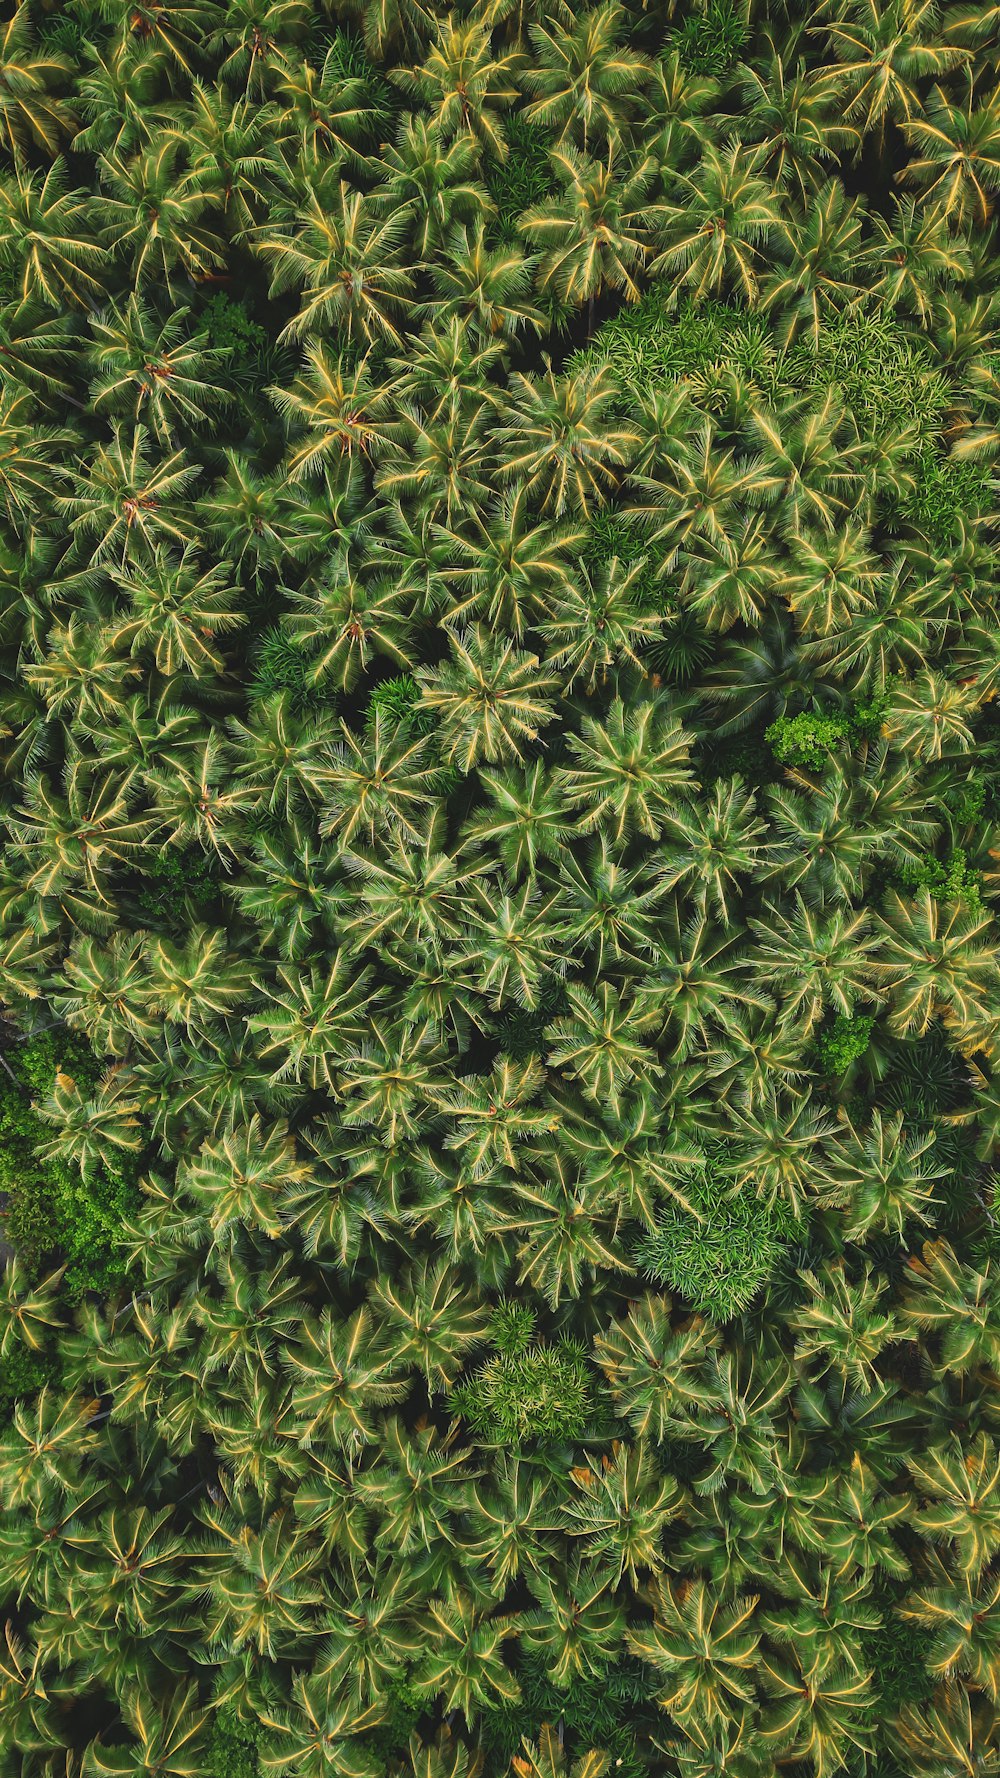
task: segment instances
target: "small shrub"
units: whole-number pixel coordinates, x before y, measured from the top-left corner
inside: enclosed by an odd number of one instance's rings
[[[191,924],[191,908],[200,919],[211,905],[218,891],[216,868],[212,859],[199,848],[186,850],[170,846],[143,861],[144,880],[137,896],[137,907],[143,926],[153,931],[185,929]]]
[[[258,702],[278,692],[289,692],[297,715],[314,708],[322,701],[322,694],[309,681],[309,659],[280,626],[272,626],[262,636],[256,648],[249,688],[250,701]]]
[[[372,690],[366,713],[366,727],[372,728],[377,714],[399,722],[407,721],[416,733],[426,735],[434,730],[434,718],[430,711],[421,707],[421,692],[416,680],[410,674],[401,674],[383,680]]]
[[[210,347],[230,351],[232,369],[251,371],[265,367],[269,344],[267,331],[249,315],[243,304],[218,291],[206,301],[201,311],[200,320],[207,334]]]
[[[493,1321],[497,1354],[480,1366],[468,1382],[456,1389],[452,1400],[477,1436],[489,1443],[517,1447],[529,1442],[555,1439],[572,1443],[583,1435],[594,1404],[584,1348],[569,1340],[551,1343],[535,1339],[533,1311],[502,1302]]]
[[[677,33],[675,39],[681,63],[692,74],[720,78],[730,71],[746,44],[749,35],[746,6],[734,4],[734,0],[710,0],[704,10],[690,13]]]
[[[954,848],[944,860],[933,856],[906,864],[900,873],[900,884],[909,891],[926,888],[936,901],[960,901],[974,914],[983,912],[980,872],[973,869],[963,848]]]
[[[887,1712],[897,1710],[904,1702],[920,1703],[930,1696],[935,1683],[927,1668],[932,1654],[930,1635],[924,1627],[904,1621],[887,1601],[881,1629],[865,1639],[865,1664],[871,1668],[874,1685]]]
[[[206,1778],[257,1778],[258,1768],[257,1746],[260,1735],[259,1723],[243,1721],[230,1708],[222,1708],[215,1712],[209,1738],[206,1762]]]
[[[783,764],[817,770],[822,768],[830,754],[847,737],[847,723],[844,718],[822,716],[813,712],[804,711],[794,716],[781,716],[765,730],[765,739],[771,746],[777,759]]]
[[[507,159],[494,161],[487,172],[486,184],[497,210],[491,232],[500,243],[521,240],[518,225],[523,214],[553,194],[557,188],[544,135],[527,121],[523,113],[514,111],[506,120],[508,150]]]
[[[853,1015],[841,1014],[836,1017],[825,1031],[821,1032],[817,1040],[817,1050],[824,1073],[832,1079],[843,1074],[868,1051],[876,1015]]]
[[[909,522],[943,548],[960,533],[963,523],[978,518],[992,507],[991,477],[988,468],[977,462],[955,460],[942,454],[938,446],[930,443],[919,457],[916,467],[916,485],[900,494],[896,504],[896,516]]]
[[[63,1290],[71,1301],[92,1290],[104,1294],[116,1288],[128,1273],[121,1231],[139,1205],[135,1161],[104,1160],[85,1181],[77,1169],[59,1160],[41,1161],[36,1151],[50,1134],[32,1107],[32,1101],[47,1098],[58,1068],[70,1074],[83,1086],[94,1086],[102,1069],[85,1042],[64,1030],[49,1030],[12,1049],[7,1060],[25,1089],[23,1095],[5,1075],[0,1085],[0,1191],[4,1199],[3,1224],[6,1237],[34,1273],[57,1256],[67,1262]]]
[[[655,1712],[649,1710],[649,1694],[639,1662],[627,1655],[610,1664],[600,1677],[575,1677],[564,1687],[557,1687],[547,1673],[545,1656],[526,1651],[519,1658],[517,1671],[521,1689],[520,1701],[483,1710],[480,1727],[482,1744],[488,1756],[490,1772],[507,1772],[509,1761],[518,1754],[524,1736],[536,1741],[542,1724],[561,1723],[569,1762],[595,1745],[610,1754],[613,1778],[644,1778],[650,1769],[639,1755],[635,1737],[641,1719],[648,1715],[650,1727],[656,1724]]]
[[[702,1177],[684,1188],[701,1221],[680,1206],[669,1205],[661,1211],[655,1228],[638,1243],[632,1258],[650,1277],[684,1298],[693,1308],[719,1322],[727,1322],[747,1308],[777,1264],[797,1225],[791,1210],[782,1202],[767,1203],[746,1186],[733,1195],[718,1169],[710,1164]]]
[[[51,1354],[30,1352],[23,1346],[18,1345],[0,1360],[0,1426],[9,1424],[16,1402],[33,1397],[46,1382],[54,1381],[58,1371],[57,1362]]]

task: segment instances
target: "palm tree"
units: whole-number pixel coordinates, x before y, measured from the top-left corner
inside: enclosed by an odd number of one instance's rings
[[[863,133],[883,132],[889,118],[901,123],[921,114],[918,80],[929,75],[942,75],[968,62],[968,50],[945,41],[938,32],[936,12],[928,0],[853,0],[840,16],[820,20],[812,29],[827,39],[835,61],[823,72],[822,82],[850,122],[857,120]]]
[[[592,300],[606,288],[622,289],[629,300],[636,300],[641,292],[635,277],[648,256],[644,204],[653,171],[649,159],[633,169],[616,167],[612,154],[605,164],[583,157],[570,146],[554,152],[551,161],[563,185],[563,193],[521,217],[520,229],[541,252],[537,276],[542,289],[552,288],[561,302],[573,306]]]
[[[109,570],[109,578],[130,599],[131,609],[109,627],[112,647],[127,646],[132,656],[148,651],[158,671],[168,677],[187,672],[197,679],[224,672],[224,658],[211,644],[215,637],[241,627],[246,617],[235,607],[226,567],[217,565],[201,572],[192,546],[185,547],[179,558],[171,557],[163,546],[155,547],[150,560],[124,570]]]
[[[946,284],[961,283],[969,276],[970,264],[966,244],[954,233],[940,209],[909,197],[897,201],[889,218],[876,213],[871,219],[876,234],[869,250],[881,274],[875,286],[878,296],[893,308],[897,306],[924,325],[931,321],[936,311],[939,290]]]
[[[283,1123],[266,1126],[257,1116],[245,1127],[228,1130],[219,1142],[206,1145],[197,1158],[189,1161],[178,1171],[178,1190],[185,1208],[196,1223],[204,1223],[211,1242],[225,1248],[237,1241],[243,1228],[253,1229],[273,1239],[280,1237],[282,1225],[277,1206],[282,1195],[308,1177],[307,1166],[296,1159],[294,1142]]]
[[[59,312],[66,306],[100,304],[105,294],[103,276],[109,253],[96,237],[93,200],[82,190],[69,190],[65,162],[56,157],[42,175],[16,159],[13,172],[0,180],[0,255],[16,268],[22,303],[37,302]]]
[[[936,87],[924,115],[907,124],[907,136],[923,153],[905,167],[906,180],[923,188],[926,198],[937,205],[943,216],[961,226],[986,227],[994,208],[993,194],[1000,186],[1000,109],[994,99],[979,107],[973,101],[971,74],[966,105],[953,102],[940,86]]]
[[[850,1240],[863,1241],[875,1232],[887,1230],[901,1236],[909,1221],[926,1223],[932,1219],[934,1196],[932,1181],[943,1176],[945,1169],[934,1153],[935,1141],[932,1131],[904,1134],[902,1112],[887,1116],[875,1108],[867,1129],[858,1129],[845,1112],[834,1150],[831,1174],[836,1192],[842,1192],[851,1207],[845,1228]]]
[[[172,298],[174,286],[171,279],[181,271],[193,278],[205,278],[226,265],[226,249],[222,237],[201,219],[213,208],[207,195],[198,189],[192,173],[179,170],[183,144],[167,135],[156,144],[128,157],[115,151],[101,158],[102,178],[110,193],[102,199],[101,215],[109,246],[115,253],[129,256],[132,278],[137,289],[152,280],[161,281]]]
[[[627,1633],[630,1650],[652,1666],[664,1688],[659,1701],[682,1725],[687,1718],[704,1723],[730,1715],[733,1703],[750,1702],[753,1696],[747,1677],[760,1637],[751,1627],[758,1602],[755,1597],[741,1597],[729,1605],[712,1597],[704,1582],[696,1580],[679,1586],[663,1580],[649,1589],[655,1617],[649,1629]]]
[[[445,761],[466,773],[481,760],[492,763],[502,760],[524,761],[526,744],[538,741],[540,729],[554,718],[554,708],[544,694],[556,688],[555,678],[538,672],[538,657],[516,649],[509,640],[498,647],[484,627],[478,624],[473,631],[448,632],[452,658],[436,668],[421,668],[417,674],[426,707],[439,716],[439,735]]]
[[[703,158],[691,172],[677,171],[675,200],[656,206],[654,221],[659,252],[648,266],[651,280],[663,274],[673,279],[675,291],[689,290],[696,302],[731,289],[749,306],[755,304],[759,291],[759,274],[765,263],[765,249],[783,224],[775,186],[760,173],[765,160],[762,148],[749,151],[735,140],[720,150],[707,144]]]
[[[294,967],[280,965],[273,980],[261,988],[267,1003],[266,1011],[250,1014],[247,1023],[250,1033],[260,1033],[259,1054],[266,1065],[277,1060],[272,1077],[277,1083],[289,1078],[314,1087],[335,1085],[338,1070],[366,1029],[364,1014],[373,997],[368,991],[369,976],[354,976],[343,953],[336,953],[324,975],[313,966],[308,975]]]
[[[901,1609],[901,1615],[934,1631],[928,1663],[931,1672],[945,1677],[958,1672],[996,1703],[1000,1689],[1000,1647],[996,1625],[996,1605],[1000,1595],[1000,1579],[983,1572],[976,1580],[967,1574],[957,1577],[937,1554],[929,1562],[930,1571],[925,1585],[911,1593]]]
[[[285,1708],[267,1706],[260,1718],[268,1732],[264,1755],[266,1772],[281,1773],[290,1769],[302,1774],[302,1778],[338,1778],[352,1771],[370,1778],[373,1769],[361,1735],[381,1720],[382,1710],[376,1705],[365,1708],[340,1699],[331,1683],[300,1670],[291,1682],[291,1702]]]
[[[780,349],[789,345],[804,329],[819,350],[823,327],[848,314],[865,300],[866,291],[857,274],[864,265],[862,247],[863,219],[860,203],[848,201],[838,179],[829,179],[808,197],[800,212],[793,212],[787,219],[779,252],[783,263],[767,282],[763,303],[765,310],[776,310],[780,318],[776,341]]]
[[[536,758],[528,767],[501,773],[480,769],[479,780],[488,800],[462,828],[462,845],[474,855],[495,847],[506,872],[514,884],[535,874],[543,859],[561,856],[572,828],[562,797],[546,772],[542,760]]]
[[[488,1323],[483,1306],[464,1289],[457,1275],[445,1261],[404,1272],[398,1279],[379,1281],[372,1290],[371,1301],[393,1342],[396,1363],[412,1367],[424,1378],[429,1394],[450,1389],[471,1350],[485,1341]]]
[[[575,765],[561,769],[559,779],[568,808],[577,810],[584,831],[602,827],[618,842],[636,832],[657,839],[675,804],[677,790],[694,781],[688,761],[690,737],[682,728],[665,698],[647,698],[628,710],[621,696],[614,698],[605,725],[586,715],[581,720],[581,736],[569,739]]]
[[[741,129],[747,140],[767,150],[762,164],[778,189],[794,184],[798,199],[806,209],[816,192],[817,177],[847,150],[857,150],[862,132],[844,120],[843,114],[800,60],[791,71],[769,32],[767,62],[760,68],[747,64],[740,70],[747,113]]]
[[[99,1739],[90,1743],[85,1754],[83,1770],[88,1778],[151,1778],[151,1773],[160,1772],[167,1778],[194,1778],[204,1757],[208,1712],[197,1704],[197,1687],[189,1683],[178,1685],[154,1705],[137,1693],[133,1693],[124,1701],[123,1714],[134,1741],[132,1745],[106,1745]]]
[[[111,444],[98,446],[89,468],[73,469],[67,478],[72,491],[59,499],[59,510],[66,518],[77,549],[89,565],[104,561],[119,552],[122,565],[132,556],[151,553],[158,541],[185,544],[191,540],[190,524],[179,501],[199,472],[178,449],[151,465],[149,434],[144,426],[136,426],[130,431],[116,426]]]
[[[134,291],[122,313],[112,307],[91,317],[93,340],[90,354],[95,374],[89,397],[96,411],[147,424],[164,447],[174,443],[181,428],[205,430],[234,399],[222,372],[228,355],[221,349],[209,347],[204,336],[191,336],[185,324],[190,311],[178,308],[161,320]]]
[[[496,439],[502,476],[524,481],[528,493],[543,515],[551,512],[558,520],[570,507],[588,519],[618,485],[620,469],[626,465],[630,451],[638,441],[633,428],[612,417],[616,386],[605,368],[582,369],[557,378],[549,365],[543,382],[537,383],[518,373],[511,378],[511,396],[506,425],[498,429]]]
[[[550,601],[549,612],[536,626],[548,645],[545,663],[562,673],[567,693],[580,683],[590,695],[617,671],[630,666],[640,673],[644,670],[641,651],[656,643],[664,625],[665,614],[651,608],[644,578],[645,559],[624,568],[615,556],[593,574],[583,565],[577,582],[566,581]]]
[[[483,342],[506,341],[516,336],[523,328],[532,327],[538,336],[545,330],[545,317],[529,299],[533,261],[516,244],[495,246],[488,242],[485,221],[482,216],[472,223],[454,226],[448,238],[445,255],[432,263],[431,274],[436,296],[430,312],[442,321],[458,316],[470,324]]]
[[[379,183],[371,197],[377,210],[387,215],[407,213],[410,225],[409,239],[418,262],[432,263],[457,226],[474,222],[489,211],[490,199],[485,187],[475,178],[479,158],[474,139],[462,133],[444,141],[438,129],[424,117],[408,115],[401,120],[395,144],[383,146],[377,164]],[[435,394],[440,386],[435,378]]]
[[[514,51],[497,58],[492,51],[490,30],[476,19],[456,22],[451,14],[437,24],[437,36],[419,68],[393,68],[392,79],[411,97],[428,106],[431,125],[444,141],[469,133],[484,151],[503,159],[507,151],[501,113],[518,94],[513,78],[521,59]]]
[[[258,252],[273,263],[271,291],[274,296],[296,286],[303,289],[302,307],[282,331],[281,339],[296,339],[335,325],[348,341],[366,346],[386,341],[399,348],[403,341],[396,322],[413,291],[412,271],[400,263],[398,248],[406,225],[405,213],[378,218],[362,192],[351,191],[343,179],[325,178],[306,187],[306,199],[291,227],[276,235],[262,234],[255,244]]]
[[[962,1575],[977,1576],[992,1559],[1000,1542],[1000,1459],[994,1442],[981,1432],[967,1445],[953,1436],[947,1442],[928,1451],[907,1456],[907,1469],[925,1502],[914,1520],[922,1534],[947,1547]]]
[[[520,1778],[604,1778],[611,1765],[610,1756],[593,1749],[581,1754],[571,1765],[565,1755],[557,1733],[550,1725],[542,1724],[537,1743],[532,1743],[526,1736],[522,1740],[522,1754],[513,1756],[512,1771]]]
[[[796,1356],[818,1361],[817,1370],[831,1367],[863,1394],[868,1394],[877,1380],[875,1364],[887,1344],[898,1338],[892,1315],[883,1311],[884,1287],[873,1281],[868,1267],[855,1282],[841,1266],[825,1266],[818,1275],[809,1271],[801,1274],[809,1296],[788,1323],[796,1335]]]
[[[239,239],[257,225],[267,196],[280,190],[286,177],[284,164],[264,118],[253,110],[248,99],[232,101],[219,90],[211,91],[196,81],[192,89],[193,113],[182,144],[190,168],[186,185],[218,216],[230,240]]]
[[[607,1565],[597,1568],[579,1556],[557,1580],[546,1575],[537,1580],[538,1607],[529,1616],[521,1637],[523,1647],[546,1658],[546,1674],[553,1684],[565,1690],[577,1679],[603,1679],[622,1643],[624,1619],[622,1605],[617,1601]]]
[[[943,1369],[963,1374],[983,1364],[993,1364],[999,1333],[997,1284],[992,1275],[960,1261],[947,1241],[941,1239],[924,1243],[921,1255],[910,1256],[906,1279],[907,1289],[900,1307],[900,1326],[921,1333],[941,1334],[940,1355]]]
[[[461,530],[445,533],[448,550],[448,580],[460,596],[450,605],[449,618],[453,623],[465,619],[470,609],[491,625],[502,625],[521,641],[529,624],[548,610],[552,598],[561,592],[571,593],[570,562],[573,552],[581,548],[587,533],[580,524],[555,525],[538,520],[532,509],[525,484],[521,483],[484,507],[472,507]]]
[[[262,96],[272,89],[278,74],[287,70],[290,51],[308,25],[308,10],[305,0],[227,0],[225,15],[210,31],[205,41],[205,53],[218,68],[220,79],[242,87],[245,95]]]
[[[381,119],[365,80],[357,75],[346,77],[336,45],[331,46],[320,68],[297,58],[277,77],[276,114],[277,136],[283,146],[293,147],[297,175],[321,179],[326,169],[337,170],[343,157],[357,154]]]
[[[825,1778],[844,1764],[845,1752],[854,1747],[866,1752],[870,1735],[862,1714],[869,1698],[868,1675],[837,1668],[821,1677],[807,1678],[797,1662],[787,1663],[765,1655],[762,1661],[762,1681],[772,1701],[761,1720],[765,1743],[787,1754],[809,1759],[818,1778]]]
[[[379,836],[399,828],[411,844],[419,843],[424,820],[439,789],[441,774],[434,760],[429,739],[379,707],[369,728],[362,738],[341,722],[342,740],[324,744],[321,835],[334,838],[340,849],[351,850],[357,842],[371,846]]]
[[[16,160],[22,157],[27,144],[36,144],[54,160],[62,141],[72,124],[72,112],[51,89],[60,87],[71,70],[69,61],[63,56],[50,50],[39,52],[34,45],[30,17],[26,9],[19,5],[4,26],[0,40],[0,136],[8,154]]]
[[[682,885],[685,898],[691,898],[700,910],[716,912],[724,925],[732,923],[742,881],[752,876],[760,858],[767,827],[757,813],[756,796],[737,778],[717,780],[710,792],[694,801],[680,801],[670,821],[670,854],[657,862],[657,877],[668,891]]]
[[[467,1721],[472,1720],[480,1707],[499,1701],[515,1701],[519,1695],[519,1684],[503,1660],[502,1647],[519,1629],[515,1616],[489,1616],[477,1610],[471,1597],[460,1594],[453,1598],[432,1600],[426,1622],[427,1646],[413,1681],[419,1695],[441,1696],[444,1711],[461,1710]]]
[[[567,10],[546,24],[530,23],[528,29],[532,55],[530,64],[519,72],[526,91],[539,96],[526,108],[528,121],[554,129],[557,149],[575,141],[585,155],[606,144],[614,147],[643,87],[650,81],[653,73],[647,58],[621,46],[620,39],[625,14],[617,0],[610,0],[576,15]]]
[[[291,453],[287,472],[294,481],[326,473],[337,486],[349,483],[355,457],[363,460],[387,445],[397,429],[383,420],[387,405],[385,393],[373,387],[364,360],[352,367],[330,359],[323,347],[312,343],[305,349],[305,371],[289,389],[275,387],[268,392],[289,423],[289,431],[305,430],[305,440]]]
[[[993,946],[986,942],[992,922],[987,912],[974,913],[959,902],[939,903],[924,889],[912,901],[894,891],[887,899],[883,956],[877,967],[880,977],[888,985],[892,1004],[891,1027],[903,1035],[924,1035],[938,1016],[955,1032],[960,1043],[975,1049],[992,1037],[996,1022],[990,996],[994,993],[998,966]]]
[[[618,1581],[627,1573],[633,1587],[640,1586],[639,1571],[658,1573],[664,1563],[662,1541],[664,1529],[681,1511],[681,1495],[675,1480],[656,1471],[648,1447],[642,1443],[618,1448],[613,1460],[603,1459],[599,1466],[593,1458],[586,1468],[572,1472],[580,1491],[565,1510],[565,1521],[571,1534],[585,1539],[586,1556],[595,1562],[605,1556],[618,1563]]]

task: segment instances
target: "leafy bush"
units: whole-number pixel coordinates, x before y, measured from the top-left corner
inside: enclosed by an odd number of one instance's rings
[[[635,1246],[633,1260],[652,1279],[677,1293],[696,1310],[723,1324],[746,1309],[773,1271],[798,1225],[787,1206],[780,1200],[769,1203],[747,1185],[733,1193],[719,1165],[710,1163],[703,1173],[684,1186],[695,1215],[678,1205],[665,1206],[657,1215],[656,1226]],[[721,1152],[714,1157],[716,1163],[724,1158]]]
[[[941,901],[957,901],[963,903],[971,913],[982,913],[981,874],[970,863],[966,853],[962,848],[954,848],[944,860],[933,855],[904,865],[900,872],[900,882],[904,888],[911,891],[926,888],[934,899]]]
[[[218,867],[213,859],[200,849],[167,846],[144,862],[143,874],[136,898],[137,911],[142,925],[153,931],[163,930],[184,931],[190,923],[193,909],[195,918],[202,918],[218,894]]]
[[[402,674],[383,679],[372,690],[366,713],[366,726],[371,727],[377,714],[399,722],[407,721],[417,734],[430,734],[434,728],[434,718],[430,711],[421,707],[421,690],[412,675]]]
[[[749,31],[746,5],[737,4],[735,0],[709,0],[704,9],[689,12],[675,39],[682,64],[690,73],[719,78],[730,71],[747,42]]]
[[[57,1258],[67,1261],[63,1289],[74,1300],[90,1290],[105,1294],[118,1286],[127,1274],[123,1228],[140,1203],[134,1163],[106,1157],[85,1181],[78,1169],[58,1160],[40,1161],[37,1151],[50,1133],[31,1105],[50,1094],[57,1069],[72,1075],[83,1086],[94,1086],[102,1071],[82,1039],[52,1029],[14,1048],[6,1059],[26,1090],[20,1093],[6,1075],[0,1075],[0,1189],[4,1204],[2,1220],[6,1235],[24,1262],[36,1272]]]
[[[813,712],[805,711],[793,716],[781,716],[765,730],[765,738],[782,764],[808,768],[816,770],[820,769],[829,755],[845,738],[848,726],[843,718],[822,716]]]
[[[992,508],[993,498],[990,470],[981,463],[950,458],[931,443],[922,452],[915,467],[915,486],[901,491],[897,500],[897,517],[913,526],[943,548],[961,535],[962,524]]]
[[[824,1073],[832,1079],[841,1076],[868,1051],[875,1022],[875,1015],[839,1014],[817,1038],[817,1050]]]
[[[221,1708],[214,1713],[208,1743],[205,1778],[257,1778],[259,1767],[257,1750],[260,1737],[260,1724],[241,1719],[232,1708]]]
[[[297,714],[316,707],[323,701],[323,693],[309,682],[310,665],[307,655],[280,626],[272,626],[262,634],[255,649],[252,673],[248,689],[251,701],[260,701],[279,692],[289,692],[295,710]]]
[[[546,135],[527,121],[522,112],[514,112],[506,122],[508,153],[504,160],[497,159],[490,164],[485,182],[498,212],[491,229],[497,241],[510,242],[521,240],[518,225],[523,214],[553,194],[557,187],[548,151]]]
[[[210,347],[227,350],[231,354],[230,365],[231,372],[260,372],[267,367],[270,338],[265,328],[252,318],[243,304],[222,292],[216,292],[204,302],[200,316]]]
[[[493,1326],[498,1352],[478,1368],[469,1380],[455,1389],[452,1401],[478,1437],[492,1444],[518,1447],[537,1441],[574,1442],[585,1432],[594,1404],[584,1348],[572,1339],[549,1342],[534,1338],[534,1315],[529,1309],[521,1312],[507,1303],[498,1309]]]

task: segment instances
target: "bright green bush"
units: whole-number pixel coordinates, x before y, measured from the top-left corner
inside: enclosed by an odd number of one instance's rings
[[[796,1220],[781,1202],[769,1203],[749,1185],[733,1193],[719,1168],[710,1165],[702,1176],[684,1185],[695,1215],[675,1204],[658,1211],[655,1228],[644,1236],[634,1249],[634,1262],[651,1278],[681,1296],[689,1305],[720,1323],[728,1322],[747,1308],[772,1273],[796,1229]]]

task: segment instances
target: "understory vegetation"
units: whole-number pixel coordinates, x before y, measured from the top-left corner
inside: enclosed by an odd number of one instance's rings
[[[911,0],[597,0],[8,0],[0,40],[0,1758],[12,1778],[978,1778],[1000,1774],[1000,1252],[992,1170],[1000,1138],[998,594],[1000,7]]]

